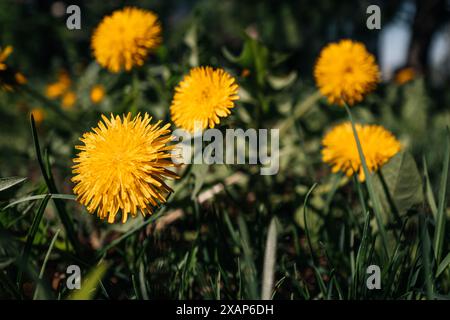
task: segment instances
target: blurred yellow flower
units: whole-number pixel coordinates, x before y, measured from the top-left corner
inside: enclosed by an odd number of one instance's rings
[[[322,153],[323,161],[332,166],[332,172],[344,172],[347,176],[351,176],[356,172],[360,180],[364,182],[365,178],[356,143],[350,121],[333,127],[325,136],[322,141],[323,148]],[[378,125],[366,125],[356,124],[356,130],[362,146],[364,156],[366,160],[369,171],[374,172],[401,150],[401,145],[394,135],[383,127]]]
[[[90,96],[91,102],[95,104],[100,103],[103,99],[105,95],[105,90],[103,86],[101,85],[96,85],[91,89]]]
[[[67,91],[69,92],[65,93],[62,99],[62,107],[65,109],[69,109],[73,107],[76,101],[76,94],[72,91]]]
[[[5,61],[13,51],[13,46],[7,46],[2,50],[0,50],[0,88],[7,91],[13,91],[15,86],[25,84],[27,81],[26,77],[21,73],[16,71],[8,66]]]
[[[16,72],[15,75],[15,80],[17,83],[18,84],[22,85],[27,83],[27,78],[20,72]]]
[[[365,46],[361,43],[348,40],[341,40],[340,42],[327,45],[321,52],[315,66],[314,73],[316,83],[322,95],[327,96],[329,104],[338,104],[342,106],[345,100],[350,106],[362,100],[366,94],[375,89],[376,85],[380,80],[380,73],[379,68],[375,61],[375,57],[366,50]]]
[[[214,69],[210,67],[197,67],[192,69],[188,75],[182,80],[176,88],[171,107],[171,119],[177,126],[193,133],[195,124],[199,123],[200,129],[211,128],[220,123],[220,117],[226,117],[231,113],[230,109],[234,107],[234,100],[238,100],[238,86],[234,78],[222,69]]]
[[[42,122],[45,118],[45,112],[42,108],[38,107],[39,108],[33,108],[31,111],[32,114],[35,122],[37,124],[43,123]]]
[[[74,160],[73,172],[75,176],[71,179],[75,184],[74,191],[80,203],[86,206],[89,213],[97,212],[98,217],[111,223],[115,222],[116,215],[121,212],[122,223],[126,223],[129,214],[135,217],[139,209],[143,216],[152,213],[153,208],[166,201],[167,194],[172,191],[163,180],[168,177],[173,178],[177,177],[174,173],[166,168],[174,166],[171,157],[171,151],[173,147],[168,145],[172,139],[169,128],[169,124],[162,126],[160,120],[155,124],[151,124],[152,119],[146,112],[143,117],[139,114],[132,119],[130,113],[126,116],[121,117],[111,115],[110,120],[105,116],[91,132],[85,133],[81,139],[83,144],[75,148],[81,151]]]
[[[93,54],[100,65],[115,73],[124,69],[128,71],[135,66],[142,66],[149,53],[157,47],[161,41],[161,27],[156,14],[150,11],[129,7],[117,11],[104,18],[94,32],[91,41],[91,45]]]
[[[0,52],[0,71],[5,70],[7,69],[7,65],[6,65],[5,61],[8,57],[13,51],[13,47],[11,46],[7,46],[2,50]]]
[[[395,75],[394,80],[397,84],[401,85],[406,83],[414,79],[416,75],[416,73],[414,69],[410,67],[406,67],[398,71]]]
[[[59,97],[63,95],[70,87],[72,82],[69,76],[66,71],[61,71],[58,76],[58,80],[55,82],[48,85],[47,84],[46,91],[46,96],[49,98],[54,99]]]

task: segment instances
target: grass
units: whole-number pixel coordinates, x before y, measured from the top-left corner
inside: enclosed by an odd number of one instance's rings
[[[315,88],[311,74],[301,74],[293,65],[290,56],[246,35],[237,39],[230,48],[221,42],[218,51],[211,47],[197,20],[192,22],[186,23],[178,36],[164,35],[167,40],[145,65],[130,73],[110,74],[91,61],[71,71],[77,102],[72,110],[64,110],[57,100],[49,100],[42,95],[45,85],[54,80],[57,68],[48,74],[31,77],[28,85],[12,93],[0,92],[0,251],[0,298],[7,299],[290,299],[315,300],[403,299],[407,300],[450,299],[450,242],[447,186],[450,156],[450,112],[440,104],[424,77],[403,85],[387,82],[382,84],[358,106],[341,108],[330,106]],[[240,99],[233,111],[217,128],[223,131],[229,128],[280,129],[280,171],[274,176],[261,176],[257,165],[185,165],[177,168],[180,179],[170,182],[173,192],[165,203],[150,216],[131,219],[125,224],[110,225],[100,221],[78,204],[72,190],[71,167],[79,137],[96,125],[102,113],[147,112],[156,120],[170,121],[169,107],[175,85],[196,64],[222,66],[235,77],[240,87]],[[341,173],[332,173],[321,157],[321,139],[328,128],[347,119],[351,122],[355,140],[365,176],[365,183]],[[355,127],[355,123],[378,123],[391,130],[405,147],[376,173],[370,174]],[[81,268],[82,289],[74,292],[66,287],[67,269],[72,264]],[[369,290],[367,286],[367,268],[372,265],[380,266],[381,290]],[[106,86],[106,98],[96,106],[90,102],[88,89],[97,84]],[[46,110],[43,122],[27,117],[30,109],[39,106]]]

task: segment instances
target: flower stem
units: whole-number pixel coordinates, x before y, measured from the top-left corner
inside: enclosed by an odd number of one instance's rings
[[[364,156],[363,151],[356,129],[352,115],[349,107],[344,99],[344,105],[351,123],[353,133],[356,143],[359,155],[362,165],[366,181],[366,185],[368,190],[369,196],[371,200],[381,238],[386,258],[389,259],[390,255],[387,234],[383,223],[381,205],[379,200],[375,192],[374,185],[373,187],[372,177],[370,173]]]

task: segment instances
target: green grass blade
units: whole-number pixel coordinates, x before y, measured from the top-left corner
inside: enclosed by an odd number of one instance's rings
[[[0,193],[18,185],[22,183],[27,180],[27,178],[19,177],[9,177],[5,178],[0,178]]]
[[[443,164],[441,180],[439,196],[439,202],[437,214],[436,224],[434,236],[434,250],[437,263],[439,264],[442,254],[444,238],[446,217],[446,201],[447,183],[449,166],[450,150],[450,135],[448,127],[446,133],[446,140],[444,152],[444,160]]]
[[[372,177],[368,168],[361,144],[356,130],[355,124],[349,107],[344,101],[344,105],[351,123],[353,133],[356,143],[359,155],[362,165],[366,181],[366,185],[368,190],[369,196],[372,202],[373,207],[375,215],[381,238],[386,259],[389,260],[390,254],[388,243],[388,239],[386,231],[383,223],[382,214],[381,204],[375,192],[374,186],[372,181]]]
[[[33,296],[33,300],[34,300],[38,299],[39,295],[39,291],[41,286],[39,282],[42,281],[46,266],[52,250],[56,241],[57,238],[61,230],[59,229],[58,229],[52,239],[46,254],[42,265],[40,271],[38,281],[39,281],[37,285]]]
[[[430,252],[431,246],[430,239],[427,228],[427,223],[426,218],[422,213],[420,216],[420,230],[421,248],[421,252],[423,268],[423,274],[425,281],[426,295],[428,299],[432,299],[433,295],[433,284],[431,280],[431,272],[432,268],[430,258]]]
[[[262,283],[262,289],[261,300],[270,300],[272,296],[273,287],[274,279],[276,258],[277,236],[277,230],[276,225],[277,221],[275,216],[270,223],[266,242],[266,246],[264,258],[263,274]]]
[[[59,199],[53,199],[53,201],[57,210],[58,214],[67,234],[69,240],[78,256],[83,256],[81,248],[73,227],[73,223],[65,208],[64,202]],[[59,194],[59,193],[51,177],[51,172],[47,172],[45,163],[43,162],[40,146],[36,127],[33,115],[31,113],[30,117],[32,133],[35,149],[37,159],[44,179],[50,194]]]
[[[20,266],[17,278],[17,282],[19,287],[21,287],[22,281],[23,272],[26,267],[28,263],[28,258],[29,258],[33,243],[44,213],[48,203],[51,197],[47,195],[42,201],[38,209],[34,218],[30,229],[27,236],[25,245],[22,254],[20,261]]]
[[[364,269],[367,263],[368,254],[368,249],[370,242],[370,213],[366,211],[366,216],[364,226],[361,242],[356,256],[355,268],[355,272],[353,280],[352,293],[351,298],[356,299],[358,292],[358,284],[360,283],[361,277],[365,274]]]
[[[437,217],[437,213],[438,211],[435,199],[431,185],[431,184],[428,171],[428,166],[425,157],[423,157],[423,164],[424,168],[423,169],[424,173],[425,187],[425,198],[426,198],[431,210],[434,217],[435,218]]]
[[[73,195],[61,194],[52,194],[48,193],[46,194],[36,195],[24,197],[12,202],[3,208],[3,209],[7,209],[12,207],[18,204],[25,202],[33,201],[43,199],[47,196],[50,196],[51,199],[58,199],[71,200],[75,201],[76,199],[77,198]]]
[[[246,299],[256,299],[260,298],[257,288],[257,281],[256,277],[257,271],[254,262],[253,251],[250,245],[250,239],[245,221],[242,216],[239,216],[238,219],[239,232],[241,237],[241,242],[243,253],[243,263],[240,265],[243,269],[243,276],[245,283],[246,295],[247,293]]]
[[[316,182],[308,191],[305,197],[303,207],[304,219],[305,231],[309,248],[310,249],[310,253],[313,264],[315,268],[315,258],[312,246],[312,244],[309,230],[307,216],[307,206],[309,198],[311,194],[318,184]]]
[[[113,248],[131,236],[136,232],[140,230],[149,224],[153,222],[163,215],[166,209],[165,207],[162,207],[159,212],[150,216],[147,220],[143,221],[140,225],[125,233],[120,237],[114,240],[110,243],[101,249],[97,254],[97,258],[100,258],[105,255],[107,251]]]
[[[81,288],[79,290],[75,290],[68,298],[70,300],[91,300],[94,296],[97,290],[100,286],[101,279],[102,279],[106,272],[108,267],[106,263],[103,262],[93,267],[88,274],[85,279],[81,284]]]
[[[449,266],[450,268],[450,253],[447,254],[447,255],[442,261],[439,265],[437,269],[436,276],[436,278],[440,276],[442,272],[448,268]]]

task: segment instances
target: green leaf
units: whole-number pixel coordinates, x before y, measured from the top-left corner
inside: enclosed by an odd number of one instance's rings
[[[450,252],[442,261],[439,265],[437,269],[436,276],[436,278],[440,276],[440,274],[450,266]]]
[[[47,167],[44,162],[42,156],[36,126],[33,115],[31,113],[30,118],[32,134],[35,150],[36,156],[44,179],[48,189],[49,193],[54,194],[59,194],[51,172],[47,170]],[[73,222],[71,218],[68,214],[66,210],[64,202],[59,199],[53,199],[56,208],[60,219],[67,233],[67,236],[74,249],[79,256],[82,256],[82,250],[74,229]]]
[[[94,296],[97,290],[100,286],[101,280],[106,272],[108,267],[106,263],[101,263],[98,265],[93,267],[88,274],[85,279],[81,284],[81,289],[75,291],[67,298],[70,300],[91,300]]]
[[[267,78],[268,82],[272,88],[276,90],[280,90],[289,86],[294,83],[294,82],[297,78],[297,72],[293,71],[283,76],[268,75]]]
[[[423,161],[424,181],[426,187],[425,194],[428,204],[431,210],[434,217],[436,218],[438,209],[436,203],[431,184],[428,171],[428,166],[425,157],[423,157]]]
[[[3,209],[7,209],[21,203],[25,202],[38,200],[43,199],[47,196],[50,196],[50,198],[55,199],[60,199],[71,200],[75,201],[76,200],[76,196],[72,195],[62,194],[44,194],[40,195],[36,195],[24,197],[12,202]]]
[[[366,185],[372,204],[373,209],[382,241],[383,246],[385,254],[385,258],[389,258],[390,254],[386,230],[383,223],[382,214],[382,210],[381,203],[375,190],[374,185],[371,174],[368,168],[367,164],[358,135],[356,129],[354,120],[349,107],[344,100],[344,106],[348,115],[349,120],[350,120],[352,127],[353,134],[356,142],[358,152],[361,162],[366,180]]]
[[[0,193],[1,193],[11,188],[19,185],[24,182],[28,178],[14,177],[8,177],[6,178],[0,178]]]
[[[389,214],[393,208],[390,206],[395,206],[394,210],[399,214],[403,214],[414,205],[419,204],[423,202],[422,181],[421,176],[417,167],[415,160],[409,152],[400,152],[382,167],[379,174],[373,176],[374,187],[385,213]]]
[[[40,270],[38,281],[35,291],[33,295],[33,300],[39,299],[40,295],[39,296],[39,291],[42,286],[42,281],[44,274],[45,269],[49,258],[57,238],[61,230],[62,229],[57,229],[51,241]]]
[[[448,177],[450,154],[450,132],[447,126],[446,143],[445,141],[444,158],[439,195],[439,200],[434,237],[433,244],[434,242],[434,250],[437,263],[440,263],[440,259],[441,259],[444,241],[445,228],[446,218],[446,197]]]
[[[263,86],[265,81],[268,66],[269,62],[269,51],[267,47],[266,47],[255,39],[247,37],[242,50],[239,56],[235,56],[231,53],[225,48],[221,49],[226,59],[241,66],[242,68],[246,68],[250,69],[256,73],[256,78],[258,86]]]
[[[261,300],[270,300],[272,296],[273,287],[275,270],[276,256],[277,238],[276,217],[273,217],[270,223],[266,242],[266,246],[265,250],[263,272],[262,285],[262,289]]]
[[[38,209],[34,218],[30,229],[28,233],[24,249],[23,250],[21,258],[20,269],[17,278],[17,283],[21,286],[23,271],[27,268],[28,260],[32,248],[33,242],[37,232],[44,213],[50,198],[48,194],[42,201]]]

